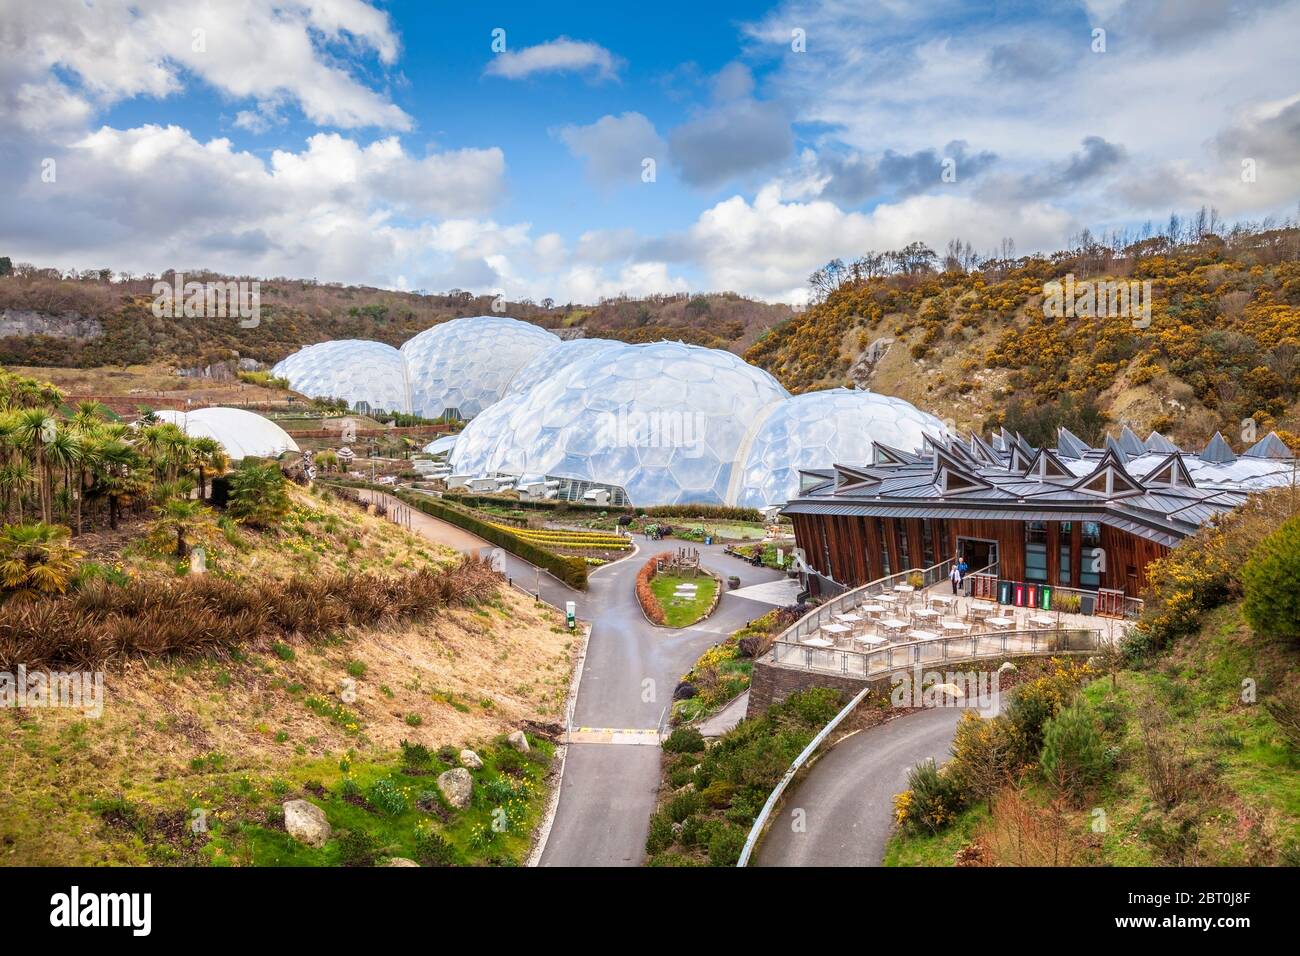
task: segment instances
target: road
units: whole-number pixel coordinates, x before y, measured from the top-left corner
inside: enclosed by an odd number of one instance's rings
[[[771,822],[753,863],[760,866],[880,866],[893,824],[893,796],[905,789],[908,769],[932,757],[938,763],[946,761],[962,708],[934,708],[899,717],[853,735],[828,751],[816,762],[803,781],[786,796],[780,816]],[[795,832],[793,811],[803,810],[803,832]]]
[[[678,547],[675,541],[651,541],[638,537],[639,555],[596,570],[589,579],[589,593],[579,600],[579,615],[592,622],[592,631],[573,719],[574,727],[652,729],[659,727],[677,681],[705,649],[772,608],[725,592],[715,613],[698,626],[676,630],[652,627],[644,618],[634,593],[636,572],[653,553]],[[644,857],[644,844],[659,782],[660,751],[655,740],[653,745],[576,743],[568,747],[564,781],[557,811],[541,861],[542,866],[640,865]],[[698,546],[705,566],[724,577],[738,575],[743,586],[779,578],[779,572],[755,567],[723,554],[721,546]]]
[[[539,579],[543,599],[561,609],[568,600],[576,601],[578,617],[591,622],[592,629],[572,720],[574,728],[656,730],[663,720],[677,682],[705,649],[772,608],[768,605],[726,593],[725,578],[736,574],[744,587],[781,578],[781,572],[755,567],[723,553],[722,546],[689,545],[700,550],[703,565],[724,578],[724,592],[716,612],[696,627],[678,629],[656,628],[645,619],[635,595],[635,576],[650,555],[682,546],[677,540],[653,541],[637,535],[638,554],[592,571],[587,593],[576,591],[513,555],[506,555],[508,576],[530,591]],[[645,733],[645,743],[570,743],[557,810],[540,863],[544,866],[639,865],[644,857],[644,844],[659,782],[660,750],[656,739]],[[468,554],[492,546],[468,532],[411,508],[412,531]],[[383,496],[391,506],[401,504],[388,495]]]

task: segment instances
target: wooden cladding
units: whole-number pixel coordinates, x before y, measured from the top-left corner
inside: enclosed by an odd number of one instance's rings
[[[1026,530],[1025,521],[935,519],[794,514],[792,518],[797,546],[803,548],[808,564],[821,574],[849,588],[926,563],[925,532],[927,522],[934,564],[955,555],[959,539],[996,543],[1000,579],[1025,580]],[[1082,522],[1046,522],[1047,585],[1091,589],[1095,586],[1080,581],[1083,565],[1097,571],[1097,587],[1121,590],[1129,597],[1139,597],[1147,585],[1147,565],[1168,552],[1167,547],[1104,524],[1100,525],[1099,553],[1083,544]],[[1062,576],[1062,551],[1069,547],[1067,572]]]

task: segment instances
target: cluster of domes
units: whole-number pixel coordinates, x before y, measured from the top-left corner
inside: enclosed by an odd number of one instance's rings
[[[361,340],[337,340],[307,346],[276,364],[271,373],[287,380],[293,389],[313,397],[343,398],[354,407],[361,403],[373,409],[414,414],[429,418],[472,418],[501,398],[516,372],[539,354],[560,343],[558,336],[537,326],[507,317],[480,316],[456,319],[433,326],[410,339],[398,349],[383,343]]]
[[[873,441],[906,451],[921,450],[925,435],[946,436],[943,423],[904,401],[870,392],[835,389],[792,396],[769,374],[726,351],[670,342],[631,345],[599,338],[562,341],[551,332],[515,319],[485,316],[452,320],[418,334],[399,349],[373,342],[345,341],[308,346],[273,369],[299,391],[432,418],[450,415],[470,420],[449,455],[453,474],[476,477],[512,476],[526,482],[560,483],[572,497],[594,487],[610,490],[613,502],[646,505],[688,503],[763,506],[783,503],[798,492],[800,470],[870,460]]]

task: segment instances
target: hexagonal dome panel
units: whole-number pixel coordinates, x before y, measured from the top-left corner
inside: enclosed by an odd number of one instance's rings
[[[755,507],[782,504],[798,494],[800,469],[826,469],[837,463],[865,465],[871,464],[873,440],[906,451],[921,451],[925,431],[942,437],[948,434],[943,422],[903,400],[872,392],[838,388],[793,396],[776,407],[756,428],[749,442],[734,498],[736,506]]]
[[[620,347],[624,344],[615,340],[592,338],[582,338],[561,341],[538,355],[519,370],[510,381],[505,393],[509,395],[525,392],[556,374],[560,370],[583,358],[607,349]]]
[[[771,376],[728,352],[669,342],[603,348],[557,368],[527,391],[509,397],[466,426],[451,456],[452,470],[464,474],[504,473],[577,479],[622,487],[633,504],[724,503],[735,460],[749,426],[773,404],[788,398],[788,392]]]
[[[509,382],[522,366],[560,341],[553,333],[526,322],[500,316],[479,316],[454,319],[421,332],[402,345],[401,352],[406,362],[412,413],[435,419],[453,408],[464,418],[473,418],[502,397]]]
[[[372,408],[409,413],[410,406],[405,363],[399,350],[387,344],[364,340],[333,340],[308,346],[290,355],[273,367],[272,374],[287,379],[293,389],[311,397],[343,398],[352,406],[361,401],[367,402]]]

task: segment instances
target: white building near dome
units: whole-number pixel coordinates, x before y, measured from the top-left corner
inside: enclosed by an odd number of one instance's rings
[[[504,395],[511,380],[520,369],[542,352],[561,341],[553,333],[529,323],[507,317],[480,316],[454,319],[425,330],[403,344],[400,351],[405,362],[413,413],[430,419],[448,415],[468,419],[473,418]]]
[[[221,443],[232,462],[249,457],[274,458],[287,451],[300,451],[299,446],[280,426],[260,415],[241,409],[218,407],[208,407],[187,412],[176,410],[161,410],[154,413],[159,420],[177,425],[183,433],[191,437],[209,437]]]
[[[399,349],[384,343],[365,340],[332,340],[308,346],[292,354],[273,367],[272,374],[287,379],[291,388],[310,397],[344,398],[354,408],[362,401],[372,409],[410,413],[411,405],[406,363]]]

